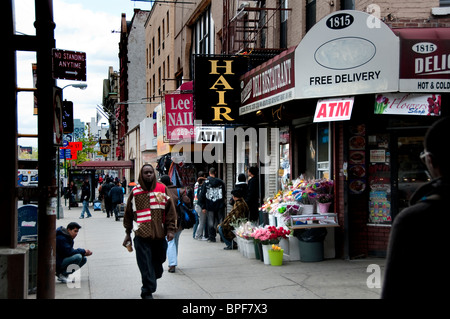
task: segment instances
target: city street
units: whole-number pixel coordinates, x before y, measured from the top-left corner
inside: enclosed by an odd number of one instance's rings
[[[154,295],[154,299],[313,299],[332,299],[339,298],[378,299],[381,289],[367,287],[367,279],[373,272],[366,272],[369,264],[379,265],[383,271],[385,260],[376,258],[346,261],[338,259],[327,260],[315,263],[286,262],[280,267],[266,265],[259,260],[244,258],[239,251],[223,251],[224,245],[219,240],[215,243],[192,240],[192,230],[184,230],[180,238],[178,265],[175,273],[168,273],[166,261],[163,276],[158,282],[158,289]],[[93,251],[93,255],[88,257],[88,263],[76,274],[76,282],[71,284],[56,283],[56,299],[139,299],[141,282],[134,252],[130,253],[121,245],[125,235],[122,220],[118,222],[113,218],[107,218],[105,214],[90,207],[92,218],[79,219],[81,207],[70,209],[64,206],[64,218],[57,220],[57,226],[65,226],[74,220],[82,226],[73,248],[83,247]]]

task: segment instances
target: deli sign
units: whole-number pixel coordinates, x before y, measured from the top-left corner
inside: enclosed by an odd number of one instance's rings
[[[399,34],[401,55],[400,70],[399,91],[404,92],[448,92],[450,89],[450,33],[447,28],[424,28],[420,29],[401,29],[394,31]]]

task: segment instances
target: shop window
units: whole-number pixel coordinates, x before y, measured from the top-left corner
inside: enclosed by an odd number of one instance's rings
[[[280,143],[279,155],[280,159],[279,164],[279,170],[278,174],[279,180],[279,186],[278,184],[279,189],[284,190],[288,183],[291,178],[290,152],[289,141],[289,127],[281,127],[280,130],[280,134],[279,145]]]
[[[317,172],[318,178],[322,178],[329,179],[330,177],[330,130],[329,123],[321,123],[317,125]]]
[[[295,129],[294,134],[295,143],[297,150],[293,153],[292,157],[294,164],[292,179],[302,175],[307,179],[313,179],[322,178],[331,179],[331,158],[331,148],[330,123],[321,123],[316,125],[311,125],[300,127]]]

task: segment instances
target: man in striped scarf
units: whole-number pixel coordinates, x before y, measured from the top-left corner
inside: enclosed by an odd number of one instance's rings
[[[123,245],[128,247],[131,243],[131,231],[134,230],[134,244],[136,252],[137,263],[141,273],[142,280],[141,297],[144,299],[152,299],[152,295],[156,290],[157,285],[156,280],[162,277],[163,269],[162,265],[166,259],[167,243],[164,236],[167,236],[167,241],[171,241],[177,228],[176,221],[177,219],[175,203],[168,195],[165,184],[157,183],[154,168],[149,164],[145,164],[142,168],[139,175],[138,184],[131,192],[128,199],[124,216],[123,224],[125,228],[126,234]]]

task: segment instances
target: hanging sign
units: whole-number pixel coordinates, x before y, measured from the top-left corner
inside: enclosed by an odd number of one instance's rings
[[[212,126],[197,126],[196,129],[196,134],[195,143],[205,144],[221,144],[225,143],[225,129],[224,127]]]
[[[398,91],[399,67],[399,39],[386,24],[375,17],[364,12],[351,10],[343,10],[328,15],[313,26],[297,47],[295,54],[296,92],[294,96],[298,99],[331,96],[345,96],[358,94],[377,93]]]
[[[241,104],[240,77],[248,69],[246,57],[229,57],[221,55],[214,55],[212,56],[195,56],[195,80],[194,84],[195,104],[195,120],[202,120],[203,124],[221,125],[230,124],[238,124],[239,116],[239,108]]]
[[[294,66],[295,64],[295,47],[293,47],[252,70],[244,74],[241,78],[241,102],[240,115],[246,114],[252,112],[268,107],[286,102],[294,98],[295,78]]]
[[[175,142],[186,139],[191,140],[194,135],[193,110],[193,94],[167,94],[165,97],[165,111],[166,137],[169,142]]]
[[[337,99],[319,100],[317,104],[314,118],[314,122],[326,122],[335,121],[350,120],[352,112],[354,102],[354,98],[346,98],[342,99]]]
[[[86,81],[86,53],[84,52],[71,51],[56,49],[52,49],[53,73],[53,79],[61,79],[82,81]]]

